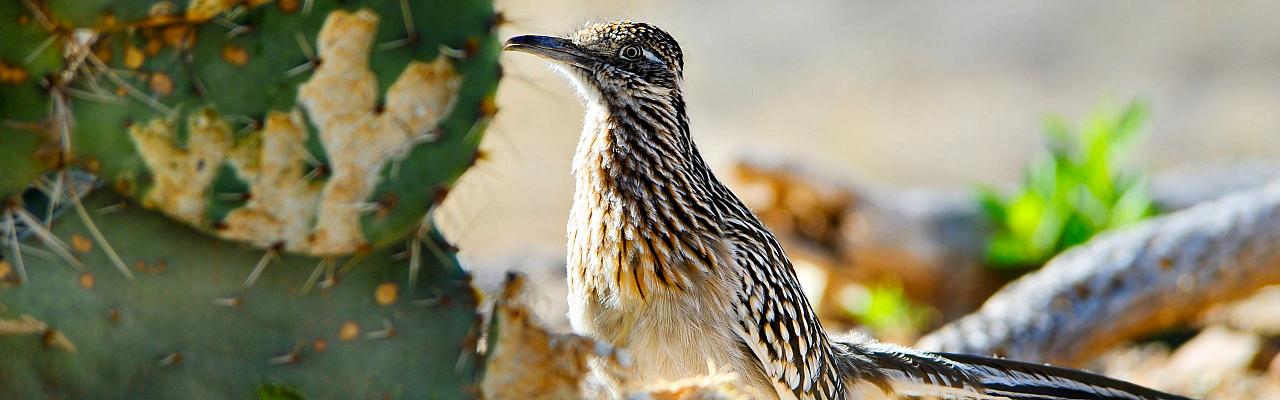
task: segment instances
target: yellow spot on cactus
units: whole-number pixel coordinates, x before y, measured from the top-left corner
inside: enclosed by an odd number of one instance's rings
[[[230,64],[238,67],[246,65],[249,61],[249,54],[244,48],[231,43],[227,43],[223,47],[221,52],[222,58]]]
[[[375,290],[375,299],[378,305],[387,306],[394,304],[398,298],[398,285],[389,282],[387,283],[383,283],[377,286]]]
[[[480,108],[481,114],[487,117],[492,117],[497,113],[498,109],[494,96],[490,95],[483,98],[480,104]]]
[[[72,249],[80,253],[86,253],[92,250],[92,243],[89,239],[82,235],[77,233],[78,234],[72,234],[70,239]]]
[[[0,260],[0,281],[3,281],[13,272],[11,264],[5,260]]]
[[[17,65],[11,65],[0,60],[0,83],[11,85],[18,85],[23,83],[28,79],[29,75],[25,69]]]
[[[148,83],[152,91],[162,96],[166,96],[172,93],[174,89],[174,83],[167,73],[158,72],[157,73],[151,74]]]
[[[172,25],[163,29],[161,36],[165,44],[171,47],[180,49],[188,47],[191,43],[189,42],[194,38],[191,29],[185,25]]]
[[[125,47],[124,52],[124,64],[127,68],[135,70],[141,67],[146,57],[142,50],[131,44]]]
[[[338,333],[338,338],[343,341],[350,341],[356,339],[360,333],[360,326],[353,321],[345,321],[341,326]]]
[[[319,353],[327,351],[329,345],[327,340],[323,339],[315,339],[312,344],[314,351]]]
[[[95,285],[95,279],[94,275],[88,272],[85,272],[80,275],[78,279],[79,285],[83,288],[88,289],[92,289]]]
[[[148,39],[144,49],[145,54],[149,56],[154,56],[159,53],[163,46],[162,42],[158,38],[152,37]]]
[[[277,0],[277,6],[280,11],[286,14],[291,14],[298,10],[300,4],[299,0]]]

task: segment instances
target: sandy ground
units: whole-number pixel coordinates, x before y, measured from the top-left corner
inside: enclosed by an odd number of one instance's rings
[[[511,21],[500,34],[566,33],[586,21],[622,17],[653,22],[679,38],[686,55],[686,83],[693,130],[703,152],[718,166],[743,151],[768,151],[817,163],[852,175],[894,184],[960,185],[1014,181],[1028,156],[1040,147],[1042,119],[1053,112],[1078,121],[1099,104],[1122,104],[1135,96],[1150,103],[1153,118],[1143,152],[1146,163],[1158,167],[1205,160],[1280,155],[1280,31],[1280,3],[1262,1],[1204,2],[996,1],[977,3],[840,1],[701,1],[499,0],[499,7]],[[466,175],[449,200],[439,222],[482,278],[531,262],[521,255],[533,252],[554,260],[561,249],[570,194],[569,160],[580,131],[581,107],[568,86],[541,61],[524,54],[504,54],[506,76],[497,98],[501,111],[485,139],[488,160]]]

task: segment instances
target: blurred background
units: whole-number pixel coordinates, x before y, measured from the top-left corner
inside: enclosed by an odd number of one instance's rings
[[[666,29],[680,41],[686,60],[686,94],[696,141],[722,177],[738,155],[760,152],[805,163],[826,171],[887,185],[971,188],[979,184],[1007,185],[1016,183],[1033,154],[1045,146],[1044,120],[1054,114],[1074,124],[1100,108],[1118,108],[1136,98],[1148,106],[1147,134],[1133,150],[1137,163],[1156,171],[1179,165],[1280,155],[1280,23],[1280,3],[1264,1],[1201,2],[1005,1],[962,3],[927,1],[874,2],[833,0],[777,1],[720,1],[510,0],[497,3],[507,20],[500,35],[569,33],[588,21],[623,18],[647,21]],[[462,179],[437,217],[449,238],[459,245],[464,262],[476,270],[482,283],[495,281],[505,270],[548,271],[547,283],[555,285],[572,187],[568,166],[581,128],[582,108],[570,86],[543,61],[524,54],[503,54],[505,78],[497,99],[501,111],[486,135],[484,161]],[[547,303],[563,303],[555,293]]]

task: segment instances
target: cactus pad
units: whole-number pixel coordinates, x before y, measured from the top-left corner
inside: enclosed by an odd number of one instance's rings
[[[492,4],[488,1],[250,1],[192,0],[184,5],[166,1],[34,0],[0,4],[0,35],[22,39],[0,44],[0,117],[0,145],[19,156],[0,159],[0,197],[12,197],[47,169],[72,166],[93,172],[118,191],[195,228],[218,237],[309,255],[342,255],[398,243],[418,226],[449,185],[474,162],[480,133],[494,110],[492,98],[499,76]]]
[[[6,247],[0,266],[0,355],[0,398],[295,398],[466,398],[479,361],[472,351],[479,328],[475,310],[477,298],[465,275],[447,255],[423,258],[439,263],[410,282],[407,260],[397,259],[391,248],[348,259],[324,260],[255,250],[206,236],[160,215],[133,207],[116,208],[123,198],[103,191],[84,199],[84,208],[133,273],[132,281],[116,271],[84,220],[65,216],[51,230],[84,265],[81,270],[43,251],[33,237],[22,243],[28,282],[18,285],[15,278],[16,255]]]

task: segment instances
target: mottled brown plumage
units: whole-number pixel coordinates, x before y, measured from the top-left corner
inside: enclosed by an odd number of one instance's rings
[[[1034,397],[1018,397],[1022,382],[1008,382],[996,366],[1025,365],[995,360],[973,365],[936,355],[879,344],[859,336],[836,344],[830,341],[803,293],[790,261],[777,241],[746,206],[712,173],[692,141],[682,91],[683,55],[671,35],[646,23],[622,21],[591,24],[567,37],[521,36],[510,39],[505,48],[549,58],[576,86],[586,105],[584,127],[572,165],[576,188],[568,228],[568,271],[570,318],[574,330],[631,350],[638,378],[614,388],[623,393],[636,388],[628,386],[707,373],[711,368],[734,371],[754,398],[844,399],[901,394],[968,396],[974,398],[1073,398],[1043,396],[1056,390],[1095,395],[1113,381],[1068,379],[1034,375],[1052,383],[1053,388],[1033,387]],[[1001,393],[989,391],[987,386],[1000,387]]]

